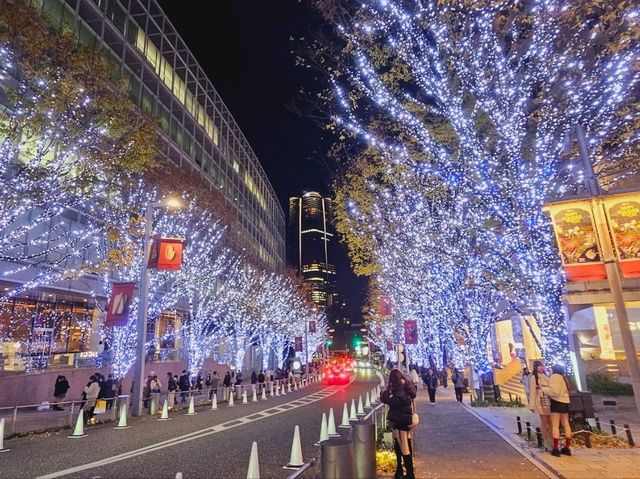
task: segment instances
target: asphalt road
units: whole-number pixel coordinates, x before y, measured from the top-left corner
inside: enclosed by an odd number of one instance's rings
[[[223,404],[215,411],[198,407],[196,416],[188,416],[183,412],[172,414],[172,420],[162,422],[150,417],[137,418],[130,422],[131,428],[124,430],[114,430],[112,425],[94,426],[86,429],[87,436],[79,439],[68,438],[70,431],[66,430],[44,437],[22,438],[5,441],[5,447],[12,449],[0,455],[0,477],[9,479],[41,477],[96,478],[175,478],[179,471],[184,479],[199,478],[246,478],[252,441],[257,441],[261,478],[285,478],[292,472],[281,467],[288,463],[295,424],[300,428],[302,450],[305,462],[319,458],[319,447],[314,445],[319,439],[322,413],[333,407],[337,426],[340,422],[343,405],[371,390],[378,381],[371,370],[358,371],[356,381],[347,386],[329,386],[317,384],[282,396],[230,408]],[[345,436],[346,430],[337,429]]]

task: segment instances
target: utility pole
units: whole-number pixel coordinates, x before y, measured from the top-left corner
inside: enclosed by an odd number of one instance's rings
[[[577,124],[575,128],[579,151],[586,177],[589,194],[591,198],[591,208],[596,225],[596,229],[606,270],[610,290],[614,301],[617,319],[630,374],[637,410],[640,414],[640,370],[635,345],[630,327],[628,314],[624,300],[622,286],[617,259],[609,231],[601,192],[593,170],[593,166],[589,158],[588,148],[583,129],[581,125]]]

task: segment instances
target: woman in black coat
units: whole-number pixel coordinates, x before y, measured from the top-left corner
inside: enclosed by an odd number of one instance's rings
[[[388,387],[381,394],[381,401],[389,406],[389,410],[387,416],[388,421],[393,432],[394,440],[394,450],[396,454],[397,461],[397,465],[394,479],[415,479],[413,464],[411,441],[411,428],[413,409],[413,400],[416,396],[416,392],[415,388],[410,380],[406,380],[401,371],[397,369],[393,369],[390,374]],[[406,475],[403,475],[403,461],[406,471]]]

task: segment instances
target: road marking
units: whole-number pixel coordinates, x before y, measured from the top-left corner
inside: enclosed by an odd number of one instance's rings
[[[108,465],[148,453],[157,451],[193,440],[198,439],[250,423],[290,411],[300,407],[306,406],[306,404],[302,404],[286,410],[280,410],[277,408],[272,408],[267,411],[262,412],[263,417],[251,420],[247,417],[239,418],[221,425],[216,425],[171,439],[103,459],[82,465],[40,476],[36,479],[52,479],[87,470]],[[323,390],[324,395],[309,402],[310,403],[319,401],[344,389],[354,381],[342,387],[331,386]]]

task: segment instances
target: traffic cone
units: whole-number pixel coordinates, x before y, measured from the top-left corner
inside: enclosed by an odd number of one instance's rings
[[[283,468],[288,469],[297,469],[303,466],[304,462],[301,447],[300,434],[298,425],[296,425],[294,429],[294,434],[291,449],[289,463]]]
[[[216,410],[218,409],[217,400],[217,393],[214,393],[212,399],[211,411],[212,410]]]
[[[150,398],[150,415],[153,416],[157,415],[158,409],[157,397],[155,396],[154,396]]]
[[[67,436],[70,438],[79,438],[87,436],[84,432],[84,412],[82,408],[81,407],[78,416],[73,433],[74,434]]]
[[[280,396],[281,395],[280,392],[280,386],[278,383],[275,388],[276,392],[276,396]]]
[[[341,436],[337,433],[333,408],[330,408],[330,409],[327,426],[327,433],[329,437],[337,437]]]
[[[367,408],[371,408],[371,404],[370,395],[368,391],[367,390],[365,398],[365,402],[364,407]]]
[[[175,479],[183,479],[183,474],[180,472],[178,472],[175,477]]]
[[[340,425],[339,428],[350,428],[348,409],[347,403],[345,402],[343,407],[342,420]]]
[[[258,453],[257,442],[253,441],[252,445],[249,463],[246,479],[260,479],[259,462]]]
[[[6,448],[5,449],[3,445],[4,437],[4,429],[5,419],[1,417],[0,422],[0,453],[5,452],[7,452],[11,449]],[[292,453],[292,458],[293,456],[293,451]]]
[[[291,382],[288,382],[288,393],[291,393],[292,391],[292,389]]]
[[[188,411],[186,415],[193,416],[191,415],[196,415],[195,409],[194,406],[194,398],[191,394],[189,404]]]
[[[350,421],[354,421],[357,420],[356,410],[355,403],[354,399],[352,399],[351,403],[349,419]]]
[[[120,406],[119,415],[119,420],[118,424],[113,428],[116,429],[125,429],[131,427],[127,425],[127,404],[125,400]]]
[[[286,391],[286,387],[284,383],[282,385],[281,395],[283,395],[283,396],[287,394]]]
[[[246,390],[243,390],[242,400],[242,404],[246,404],[248,403]]]
[[[234,398],[235,394],[233,390],[231,390],[229,395],[228,406],[229,407],[233,407],[235,406],[234,402]]]
[[[157,420],[165,421],[170,419],[168,415],[168,404],[167,399],[165,399],[162,410],[161,415],[161,417]]]
[[[258,401],[257,397],[257,393],[255,387],[253,389],[253,393],[252,402],[256,402]]]
[[[294,389],[295,391],[299,390],[298,384],[297,380],[295,383],[294,381]]]
[[[372,404],[376,404],[378,400],[377,392],[375,387],[374,387],[371,392],[371,402]]]
[[[275,390],[273,386],[273,385],[272,383],[270,394],[271,392],[271,397],[275,397],[276,393],[275,395]]]
[[[365,414],[363,407],[362,397],[360,394],[357,409],[357,415],[360,416]]]
[[[319,446],[321,442],[322,442],[329,439],[327,427],[327,420],[326,413],[323,412],[320,432],[320,436],[319,441],[314,445]]]
[[[266,391],[266,387],[264,387],[262,388],[262,392],[261,399],[263,400],[267,400]]]

